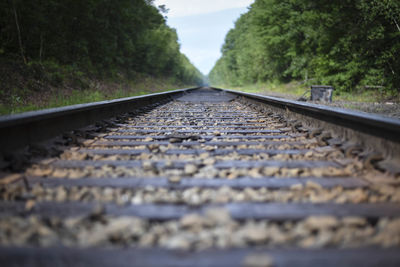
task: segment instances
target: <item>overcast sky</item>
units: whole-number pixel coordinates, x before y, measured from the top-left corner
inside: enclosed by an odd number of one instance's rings
[[[203,74],[207,75],[217,60],[221,55],[220,50],[227,32],[234,26],[234,22],[238,19],[240,15],[246,12],[248,6],[255,0],[162,0],[155,0],[155,6],[164,5],[170,10],[167,15],[168,19],[168,24],[172,27],[177,29],[178,34],[181,45],[181,50],[190,60]]]

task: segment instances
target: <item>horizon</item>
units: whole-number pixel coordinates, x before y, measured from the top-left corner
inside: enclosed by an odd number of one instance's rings
[[[169,10],[166,16],[168,25],[176,30],[178,35],[181,52],[187,56],[191,62],[203,75],[207,76],[211,70],[215,65],[216,61],[221,57],[221,48],[224,42],[225,37],[229,30],[234,28],[234,24],[241,15],[247,12],[249,7],[253,0],[239,0],[228,3],[221,0],[202,0],[204,1],[195,0],[185,1],[185,3],[191,2],[191,5],[184,6],[181,1],[173,0],[157,0],[153,3],[157,7],[163,4]]]

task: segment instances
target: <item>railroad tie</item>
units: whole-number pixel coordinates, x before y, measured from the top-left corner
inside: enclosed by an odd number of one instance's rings
[[[6,166],[0,177],[0,262],[10,266],[61,266],[82,265],[111,266],[242,266],[375,266],[398,266],[400,262],[400,198],[399,177],[385,172],[374,161],[364,164],[365,152],[357,148],[346,154],[349,140],[332,137],[326,130],[309,127],[304,123],[267,110],[264,105],[246,101],[232,93],[206,88],[190,91],[179,97],[175,96],[140,111],[134,110],[103,125],[101,129],[86,135],[64,136],[63,142],[57,141],[58,155],[33,155],[25,169],[17,173]]]

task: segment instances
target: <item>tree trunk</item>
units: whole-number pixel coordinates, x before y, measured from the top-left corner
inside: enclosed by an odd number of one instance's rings
[[[394,17],[393,19],[396,25],[399,32],[400,32],[400,28],[399,24],[398,24],[396,19]]]
[[[15,2],[16,1],[12,0],[12,4],[13,8],[14,16],[17,29],[17,32],[19,44],[21,56],[25,64],[27,64],[27,62],[26,58],[24,54],[24,51],[22,43],[20,28],[18,20],[18,17],[16,9]]]
[[[43,46],[43,33],[41,33],[40,36],[40,43],[39,58],[39,62],[42,63]]]

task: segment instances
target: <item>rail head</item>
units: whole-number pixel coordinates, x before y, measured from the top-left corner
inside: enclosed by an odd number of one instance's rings
[[[146,95],[89,103],[35,111],[12,115],[0,116],[0,152],[9,151],[22,148],[30,144],[46,140],[56,136],[66,131],[80,128],[91,124],[97,121],[105,119],[149,105],[174,96],[180,95],[192,90],[198,89],[199,87],[188,88]]]
[[[181,95],[192,90],[198,89],[201,87],[194,87],[147,95],[117,99],[85,104],[76,105],[30,112],[20,114],[4,116],[0,116],[0,152],[18,149],[30,144],[46,140],[56,136],[66,131],[80,128],[92,124],[97,121],[135,110],[140,108],[172,97]],[[264,103],[284,111],[288,110],[311,118],[341,126],[360,132],[394,142],[400,144],[400,120],[367,113],[302,102],[226,89],[216,88],[211,89],[219,90],[259,102]]]
[[[198,88],[184,88],[186,89],[181,89],[164,92],[156,93],[145,95],[130,97],[102,101],[82,104],[79,104],[67,106],[27,112],[16,114],[0,116],[0,129],[15,125],[27,123],[41,120],[51,118],[62,118],[62,116],[71,114],[80,113],[87,111],[91,111],[96,109],[100,109],[113,107],[117,107],[121,105],[138,102],[142,100],[146,101],[146,100],[166,97],[193,90]]]
[[[353,130],[377,137],[382,138],[398,143],[400,143],[400,120],[396,119],[368,113],[340,108],[332,107],[310,103],[306,103],[297,101],[274,97],[219,88],[213,88],[219,90],[220,90],[263,103],[283,110],[287,110],[319,120],[352,129]]]

